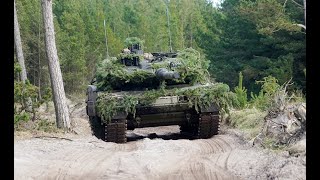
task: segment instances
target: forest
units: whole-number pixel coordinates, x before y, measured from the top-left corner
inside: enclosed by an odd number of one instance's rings
[[[306,98],[309,94],[306,90],[306,0],[14,0],[14,179],[133,179],[306,179]]]
[[[270,80],[280,85],[292,79],[293,85],[289,87],[291,91],[305,93],[306,85],[306,34],[304,0],[224,0],[219,5],[207,0],[67,0],[54,0],[52,7],[56,44],[66,95],[79,94],[84,94],[87,86],[93,78],[96,71],[96,65],[108,57],[116,56],[125,46],[125,38],[130,37],[138,37],[144,41],[143,52],[176,52],[190,47],[202,53],[209,62],[209,73],[214,80],[229,85],[232,90],[239,88],[244,92],[247,99],[256,98],[260,91],[261,83]],[[28,82],[28,97],[34,98],[40,103],[51,100],[52,96],[47,56],[46,55],[44,26],[40,0],[15,0]],[[21,67],[19,67],[15,50],[15,102],[19,100],[23,95],[19,82]],[[239,87],[239,79],[241,79],[241,87]]]

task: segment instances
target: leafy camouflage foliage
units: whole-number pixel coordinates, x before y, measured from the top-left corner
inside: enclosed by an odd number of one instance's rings
[[[228,85],[221,83],[217,83],[211,86],[205,86],[199,87],[192,89],[165,89],[153,90],[145,91],[135,95],[131,95],[129,91],[123,96],[117,97],[112,94],[108,93],[100,93],[97,99],[97,109],[101,116],[106,122],[110,121],[112,117],[118,112],[123,112],[130,113],[135,115],[135,108],[137,104],[144,106],[150,105],[155,102],[158,97],[163,96],[183,96],[187,97],[189,108],[194,107],[198,111],[203,107],[208,107],[212,103],[216,103],[221,109],[223,113],[229,113],[229,109],[237,103],[235,94],[231,92]]]
[[[154,74],[154,73],[148,71],[137,69],[137,70],[133,72],[129,72],[125,69],[125,65],[121,64],[119,59],[113,58],[109,59],[107,59],[102,62],[97,66],[96,79],[97,83],[96,84],[98,89],[104,91],[106,91],[116,89],[120,89],[124,88],[128,86],[133,88],[141,86],[146,87],[156,87],[158,84],[155,85],[155,83],[159,82],[156,78]]]
[[[126,47],[129,47],[133,45],[139,44],[141,47],[142,49],[143,47],[144,41],[137,37],[128,37],[127,39],[126,37],[125,43]]]
[[[179,73],[181,78],[172,80],[178,83],[186,83],[192,84],[199,83],[203,84],[209,81],[210,76],[208,71],[209,61],[202,57],[201,57],[199,52],[191,48],[186,49],[178,52],[177,60],[176,60],[179,65],[175,66],[171,66],[166,61],[158,63],[152,63],[151,65],[152,69],[147,70],[141,69],[135,69],[132,73],[126,69],[126,66],[121,63],[121,59],[126,58],[131,60],[135,57],[140,59],[141,62],[144,57],[134,54],[128,54],[120,53],[117,58],[113,57],[105,60],[97,65],[96,80],[96,84],[99,90],[103,91],[117,89],[133,89],[138,87],[143,88],[154,89],[160,87],[161,81],[157,79],[154,73],[158,68],[163,67]]]

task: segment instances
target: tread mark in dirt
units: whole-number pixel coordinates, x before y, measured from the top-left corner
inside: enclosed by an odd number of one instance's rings
[[[216,140],[215,143],[219,146],[221,154],[222,153],[230,150],[232,150],[227,147],[231,147],[227,145],[230,145],[225,141],[220,141],[220,139],[218,138],[216,139],[214,140]]]
[[[224,169],[228,170],[228,166],[227,168],[229,158],[231,154],[231,151],[229,152],[224,164]]]
[[[227,150],[231,150],[235,148],[231,146],[230,143],[228,143],[225,139],[224,141],[221,137],[217,137],[216,139],[223,142],[225,144],[230,148]]]

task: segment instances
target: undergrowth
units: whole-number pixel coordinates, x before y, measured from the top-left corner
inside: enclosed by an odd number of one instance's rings
[[[249,139],[250,139],[258,135],[260,131],[264,121],[264,118],[267,114],[267,112],[256,108],[245,108],[247,109],[238,110],[234,110],[230,112],[230,119],[229,121],[231,126],[239,129],[247,133]]]

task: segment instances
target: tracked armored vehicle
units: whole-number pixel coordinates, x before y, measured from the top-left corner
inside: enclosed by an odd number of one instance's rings
[[[95,78],[87,88],[87,114],[92,122],[95,122],[94,132],[96,136],[108,142],[123,143],[127,142],[126,131],[138,128],[159,126],[178,125],[180,126],[181,133],[186,133],[195,138],[209,138],[219,133],[220,121],[220,110],[221,104],[216,100],[225,92],[229,91],[229,87],[223,84],[210,82],[209,74],[207,70],[208,66],[208,62],[201,58],[200,53],[193,49],[188,49],[175,53],[165,53],[159,52],[147,54],[143,53],[141,45],[139,41],[135,41],[128,44],[128,49],[123,50],[118,57],[109,58],[105,60],[97,66],[97,72]]]

